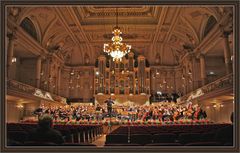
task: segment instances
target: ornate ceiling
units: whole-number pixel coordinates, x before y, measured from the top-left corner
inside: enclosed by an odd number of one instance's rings
[[[159,64],[164,65],[178,65],[181,58],[190,50],[194,49],[203,39],[203,34],[208,18],[213,15],[218,22],[224,13],[225,8],[219,7],[184,7],[162,6],[118,6],[119,25],[123,33],[123,39],[124,43],[130,44],[135,51],[147,57],[151,65]],[[116,6],[83,6],[70,6],[66,7],[18,7],[19,12],[16,17],[16,21],[19,25],[26,16],[33,22],[37,30],[39,40],[41,45],[50,51],[54,48],[60,48],[57,53],[60,57],[64,59],[66,64],[75,65],[84,65],[87,56],[90,60],[90,64],[94,64],[96,59],[103,51],[103,44],[110,41],[112,30],[116,22]],[[9,9],[9,13],[11,13],[11,9]]]

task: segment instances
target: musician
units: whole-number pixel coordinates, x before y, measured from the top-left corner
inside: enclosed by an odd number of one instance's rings
[[[96,112],[96,118],[98,121],[101,117],[101,112],[102,108],[98,103],[97,106],[95,110]]]
[[[107,103],[107,108],[109,116],[110,115],[112,115],[112,104],[114,104],[113,99],[112,101],[111,97],[104,102]]]
[[[153,119],[156,120],[157,119],[159,114],[158,111],[157,107],[156,106],[153,110]]]

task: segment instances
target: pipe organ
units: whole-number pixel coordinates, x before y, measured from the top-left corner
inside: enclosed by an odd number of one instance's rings
[[[111,95],[137,95],[144,94],[149,95],[150,93],[150,67],[146,67],[146,59],[144,56],[140,55],[136,58],[134,58],[134,53],[130,52],[126,58],[125,56],[121,62],[114,62],[110,57],[109,60],[106,56],[102,55],[98,57],[97,65],[94,69],[94,94],[96,95],[100,94]]]

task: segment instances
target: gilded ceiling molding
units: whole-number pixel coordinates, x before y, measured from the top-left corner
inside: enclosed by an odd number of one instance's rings
[[[86,51],[91,54],[90,55],[91,58],[93,53],[92,47],[88,39],[82,26],[78,18],[76,13],[73,9],[73,7],[68,8],[66,9],[70,12],[69,13],[72,17],[74,22],[77,26],[80,31],[81,34],[84,39],[84,41],[87,43],[84,45],[88,45],[86,47]],[[82,56],[83,58],[85,57],[83,56]],[[84,62],[84,59],[83,60]]]
[[[219,12],[215,9],[217,8],[211,7],[205,7],[204,9],[211,15],[215,17],[215,19],[219,22],[220,21],[222,17],[220,13],[219,15]]]
[[[206,27],[208,20],[210,16],[207,14],[206,15],[205,13],[204,18],[202,21],[200,28],[200,40],[201,42],[204,38],[204,31]]]
[[[152,16],[153,12],[153,7],[149,7],[145,6],[147,7],[143,7],[143,10],[142,8],[138,9],[132,8],[131,9],[119,8],[119,16],[136,16],[134,17],[139,16]],[[97,9],[93,7],[86,7],[85,11],[84,9],[86,15],[89,17],[94,17],[98,16],[96,17],[103,16],[115,16],[116,12],[114,7],[112,8],[105,8],[103,13],[102,9]],[[125,12],[126,9],[129,12]]]
[[[49,52],[38,42],[28,34],[18,25],[16,25],[16,23],[10,20],[8,20],[8,24],[11,24],[18,28],[17,29],[15,32],[16,32],[17,41],[21,46],[26,48],[26,50],[30,51],[32,53],[37,56],[41,55],[44,58],[48,56],[49,54]],[[52,54],[52,56],[53,56],[59,60],[59,62],[63,63],[63,60],[59,58],[56,54]]]
[[[179,7],[177,8],[176,9],[172,22],[168,31],[165,37],[165,42],[168,42],[170,39],[176,25],[178,18],[176,18],[180,16],[179,15],[181,12],[181,8]]]
[[[200,40],[199,41],[199,36],[198,36],[196,31],[189,21],[185,18],[185,17],[181,16],[180,17],[187,25],[191,30],[193,34],[194,38],[195,42],[196,41],[194,45],[195,45],[199,44]]]
[[[75,45],[79,46],[81,44],[74,34],[69,27],[63,15],[62,14],[60,9],[56,7],[55,6],[55,11],[57,15],[57,16],[60,20],[60,21],[67,31],[68,33],[69,31],[70,36],[74,42],[75,44]],[[81,52],[78,52],[82,55],[80,56],[83,57],[83,56]]]
[[[119,10],[120,12],[122,8],[122,10],[124,9],[126,10],[127,8],[128,12],[130,7],[131,9],[131,10],[139,12],[147,12],[149,10],[150,6],[138,6],[138,8],[135,4],[135,6],[127,5],[127,7],[120,8]],[[97,7],[91,6],[86,8],[91,12],[102,12],[102,8],[107,8],[105,7]],[[107,11],[106,9],[106,12],[115,12],[115,8],[113,7],[111,9],[110,7]]]
[[[37,33],[38,40],[41,42],[42,38],[42,34],[43,34],[40,28],[40,24],[36,18],[37,17],[32,17],[31,14],[32,16],[31,11],[35,10],[33,9],[35,8],[30,8],[24,7],[24,9],[22,8],[19,14],[19,16],[18,16],[16,21],[12,21],[15,22],[16,22],[17,25],[20,25],[23,20],[27,17],[31,20],[34,25],[35,28]]]
[[[47,41],[47,36],[49,36],[50,31],[49,30],[51,29],[58,19],[56,18],[55,18],[51,21],[50,22],[47,27],[45,31],[43,33],[42,37],[42,41],[41,41],[43,46],[45,46],[45,41]]]
[[[215,26],[209,33],[200,43],[195,49],[194,52],[199,53],[197,54],[202,53],[206,54],[213,46],[221,40],[222,33],[221,26],[223,26],[223,27],[229,24],[229,19],[230,21],[229,15],[231,15],[231,12],[230,12],[226,14],[224,14],[226,15],[222,17],[221,21],[218,22]]]
[[[17,39],[18,37],[17,41],[21,43],[20,44],[24,46],[22,47],[25,47],[27,46],[26,50],[27,49],[33,53],[33,54],[37,55],[46,54],[47,52],[37,41],[28,34],[18,25],[16,25],[16,23],[10,20],[8,20],[8,23],[16,27],[17,27],[16,33]],[[22,44],[27,44],[29,45],[24,45]],[[33,49],[30,49],[31,48]]]

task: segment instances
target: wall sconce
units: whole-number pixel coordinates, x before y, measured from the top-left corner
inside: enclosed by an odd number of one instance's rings
[[[183,74],[182,77],[183,81],[185,78]]]
[[[210,75],[214,75],[215,73],[212,71],[209,72]]]
[[[216,104],[212,106],[215,108],[218,106]]]
[[[74,71],[73,69],[70,73],[70,75],[74,75]]]
[[[13,57],[12,59],[12,63],[16,63],[17,60],[16,57]]]
[[[20,109],[23,109],[24,106],[20,104],[19,103],[16,107]]]
[[[223,103],[222,105],[221,103],[220,107],[224,107]]]
[[[211,107],[207,106],[206,105],[206,109],[209,109]]]

